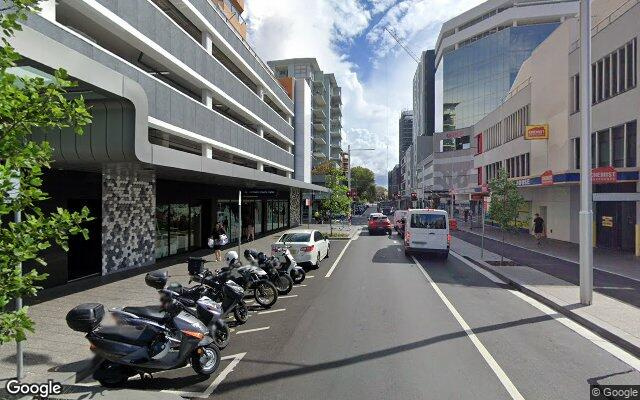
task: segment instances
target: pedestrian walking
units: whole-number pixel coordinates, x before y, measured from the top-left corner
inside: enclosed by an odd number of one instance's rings
[[[221,261],[222,259],[221,255],[222,239],[223,234],[226,238],[226,231],[223,224],[220,222],[218,222],[212,234],[212,237],[214,241],[213,249],[214,251],[214,256],[216,261]]]
[[[544,236],[545,227],[545,223],[544,219],[540,217],[540,215],[536,213],[533,221],[534,229],[534,234],[536,238],[538,246],[542,246],[542,239]]]

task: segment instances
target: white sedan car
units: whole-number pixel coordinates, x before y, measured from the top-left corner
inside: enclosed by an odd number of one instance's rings
[[[319,267],[320,261],[329,256],[330,242],[320,231],[305,229],[298,229],[285,232],[277,241],[270,246],[273,254],[279,247],[284,245],[289,246],[292,256],[298,264],[305,265],[309,265],[315,269]]]

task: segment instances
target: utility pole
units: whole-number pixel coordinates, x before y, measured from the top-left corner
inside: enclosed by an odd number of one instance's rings
[[[590,0],[580,0],[580,109],[581,113],[580,162],[581,171],[580,176],[580,200],[579,227],[580,231],[579,242],[580,251],[579,255],[580,269],[580,302],[584,305],[592,304],[593,280],[593,255],[592,234],[593,227],[591,165],[591,66],[591,31]]]

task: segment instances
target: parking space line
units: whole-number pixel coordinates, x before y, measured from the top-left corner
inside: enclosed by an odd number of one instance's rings
[[[304,284],[300,284],[298,285],[294,285],[294,287],[305,287],[308,285]]]
[[[329,278],[340,261],[349,246],[353,240],[356,240],[359,236],[359,230],[354,237],[348,241],[344,248],[342,250],[325,276],[325,278]]]
[[[202,392],[192,392],[182,391],[166,390],[162,390],[162,392],[175,394],[182,397],[199,398],[206,398],[211,396],[211,395],[220,384],[226,378],[228,374],[232,372],[237,365],[241,360],[247,353],[246,352],[233,355],[225,356],[220,358],[221,361],[230,359],[234,360],[220,372],[209,386]]]
[[[238,331],[237,330],[236,334],[242,334],[249,333],[253,332],[267,330],[271,328],[268,325],[267,327],[263,327],[251,329]]]
[[[292,295],[287,295],[279,296],[278,299],[285,299],[298,297],[298,295],[296,294]]]
[[[457,321],[476,348],[510,395],[513,400],[524,400],[524,398],[501,367],[482,343],[461,315],[418,261],[413,255],[411,257],[415,264],[422,273],[453,316]]]
[[[287,310],[283,308],[281,309],[277,309],[262,311],[258,312],[259,315],[266,314],[274,313],[279,312],[281,312]]]
[[[306,275],[306,279],[310,279],[316,277],[313,275]]]

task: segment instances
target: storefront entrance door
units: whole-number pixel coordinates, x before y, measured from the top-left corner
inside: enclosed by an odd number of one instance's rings
[[[635,202],[612,202],[602,201],[596,203],[596,243],[597,247],[614,249],[629,250],[633,250],[635,237],[634,228],[636,216]]]

